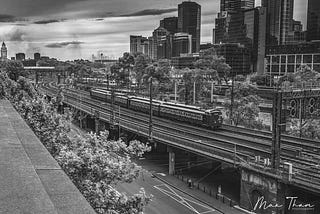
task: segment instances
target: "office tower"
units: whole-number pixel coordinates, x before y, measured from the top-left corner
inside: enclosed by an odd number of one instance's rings
[[[320,40],[320,1],[318,0],[308,0],[308,6],[307,25],[307,40],[309,41],[316,40]]]
[[[40,53],[34,53],[34,60],[38,61],[38,59],[39,61],[41,57]]]
[[[231,12],[237,12],[241,10],[244,10],[254,8],[255,0],[221,0],[220,5],[220,12],[224,11]]]
[[[288,40],[290,32],[292,31],[293,13],[294,0],[262,0],[262,6],[267,8],[267,42],[266,40],[267,46],[286,44]]]
[[[1,61],[6,61],[7,59],[7,48],[5,43],[3,41],[1,49]]]
[[[148,56],[152,59],[154,59],[153,43],[154,41],[153,36],[149,36],[147,42],[148,40]]]
[[[17,53],[16,56],[16,60],[20,60],[21,61],[25,60],[25,54],[23,53]]]
[[[169,18],[165,18],[160,21],[160,27],[162,27],[169,31],[172,35],[173,34],[178,32],[178,17],[167,17]]]
[[[172,56],[174,57],[178,57],[182,54],[191,54],[192,50],[193,41],[192,39],[192,35],[188,34],[189,33],[185,33],[181,32],[183,33],[178,33],[174,34],[173,41],[173,52]]]
[[[200,40],[201,20],[201,6],[195,2],[187,1],[185,1],[178,5],[178,32],[183,32],[192,35],[192,53],[195,53],[200,51]]]
[[[267,13],[266,8],[262,7],[259,7],[257,8],[258,12],[258,20],[259,18],[258,25],[258,31],[257,50],[257,57],[256,61],[255,68],[254,70],[260,74],[262,74],[264,73],[265,65],[266,45],[266,31],[267,17]]]
[[[159,27],[153,31],[153,36],[152,34],[153,40],[153,49],[152,58],[157,60],[158,59],[164,58],[163,55],[164,55],[162,51],[161,53],[162,50],[158,49],[162,43],[160,42],[163,40],[163,36],[167,36],[171,33],[162,27]]]
[[[130,54],[142,53],[143,51],[143,46],[142,44],[146,41],[144,40],[148,40],[144,37],[140,36],[130,35]]]
[[[234,43],[226,43],[222,44],[214,44],[213,46],[218,56],[223,56],[225,59],[227,64],[231,66],[231,75],[246,75],[250,73],[250,66],[251,58],[250,60],[251,55],[250,50],[243,45]]]
[[[222,43],[227,42],[229,37],[228,33],[231,16],[227,11],[223,11],[223,12],[218,13],[218,17],[215,20],[215,36],[214,43],[219,44],[217,43]]]

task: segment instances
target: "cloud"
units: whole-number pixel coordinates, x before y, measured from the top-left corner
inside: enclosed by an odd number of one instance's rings
[[[151,15],[155,16],[156,15],[160,15],[173,12],[177,11],[177,8],[171,8],[167,9],[148,9],[139,11],[132,13],[120,15],[123,17],[142,16],[147,16]]]
[[[45,47],[52,48],[61,48],[66,47],[70,45],[74,46],[72,47],[77,47],[81,44],[83,44],[83,42],[77,41],[73,41],[69,42],[64,42],[52,43],[45,45]]]
[[[4,14],[0,14],[0,22],[15,22],[17,20],[15,16]]]
[[[34,24],[47,24],[59,22],[62,22],[64,20],[51,19],[49,20],[43,20],[35,21]]]
[[[23,31],[17,28],[15,28],[9,32],[5,35],[6,40],[9,41],[16,41],[20,42],[25,40],[24,38],[26,35],[27,34]]]

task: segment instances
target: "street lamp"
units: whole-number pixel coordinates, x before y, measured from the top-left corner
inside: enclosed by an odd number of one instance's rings
[[[153,128],[152,122],[153,116],[152,101],[152,82],[153,80],[151,76],[149,79],[149,85],[150,103],[149,110],[150,108],[149,124],[149,141],[152,142],[153,140],[153,132],[152,134]]]

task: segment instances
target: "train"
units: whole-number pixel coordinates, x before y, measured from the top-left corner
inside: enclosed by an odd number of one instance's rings
[[[220,109],[212,109],[206,110],[199,107],[176,103],[157,100],[152,100],[152,114],[155,116],[175,121],[177,121],[200,126],[208,128],[215,130],[220,128],[223,120],[222,113]],[[136,96],[130,96],[120,92],[114,92],[114,103],[122,107],[143,113],[150,114],[150,99]],[[108,90],[104,89],[95,88],[90,90],[90,96],[95,99],[105,102],[112,103],[112,92]]]

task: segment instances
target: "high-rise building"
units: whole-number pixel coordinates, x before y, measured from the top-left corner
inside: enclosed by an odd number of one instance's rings
[[[219,43],[223,43],[228,42],[229,35],[228,34],[229,26],[231,18],[231,16],[227,11],[223,11],[223,12],[218,13],[218,17],[215,20],[215,36],[214,43],[218,44]]]
[[[7,48],[5,43],[3,41],[1,49],[1,61],[6,61],[7,59]]]
[[[261,70],[262,65],[264,61],[265,45],[266,23],[266,12],[264,7],[258,7],[245,10],[241,10],[237,12],[230,13],[226,11],[220,13],[216,21],[216,31],[215,44],[224,43],[238,43],[245,46],[250,51],[251,55],[250,71],[257,71]],[[258,57],[258,55],[263,55],[262,57]],[[259,62],[260,66],[257,66]]]
[[[226,43],[222,44],[214,44],[213,46],[215,49],[218,56],[223,56],[225,59],[227,64],[230,65],[231,69],[231,75],[246,75],[250,73],[250,66],[251,58],[250,60],[251,55],[250,50],[243,45],[232,43]]]
[[[290,34],[291,31],[292,33],[293,16],[293,12],[294,0],[262,0],[262,6],[267,8],[267,40],[266,42],[267,46],[276,45],[286,44],[289,38]]]
[[[308,0],[308,6],[307,25],[307,40],[309,41],[316,40],[314,41],[320,40],[320,4],[319,0]]]
[[[17,53],[16,56],[16,60],[23,61],[25,60],[25,54],[23,53]]]
[[[255,0],[221,0],[220,5],[220,12],[224,11],[231,12],[237,12],[241,10],[249,9],[254,8]]]
[[[161,47],[162,41],[164,37],[170,35],[170,33],[169,31],[162,27],[159,27],[153,31],[153,49],[152,58],[157,60],[158,59],[164,58],[163,55],[164,55],[162,51],[158,50],[159,47]]]
[[[39,61],[41,57],[40,53],[34,53],[34,60],[38,61],[38,59]]]
[[[196,53],[200,51],[200,42],[201,22],[201,6],[195,2],[187,1],[185,1],[178,5],[178,32],[183,32],[192,35],[192,53]]]
[[[178,32],[178,17],[167,17],[169,18],[165,18],[160,21],[160,27],[162,27],[169,31],[172,35],[173,34]]]
[[[144,37],[140,36],[130,35],[130,54],[142,53],[143,51],[143,47],[142,43],[143,44],[145,40],[148,40]]]
[[[267,16],[267,12],[265,7],[259,7],[257,8],[258,12],[259,21],[258,28],[258,32],[257,51],[257,59],[255,67],[255,71],[259,73],[259,74],[263,74],[265,69],[265,65],[266,45],[266,32]]]
[[[174,57],[178,57],[182,54],[191,54],[192,50],[193,41],[192,39],[192,35],[191,35],[187,33],[175,33],[173,39],[173,52],[172,56]]]

